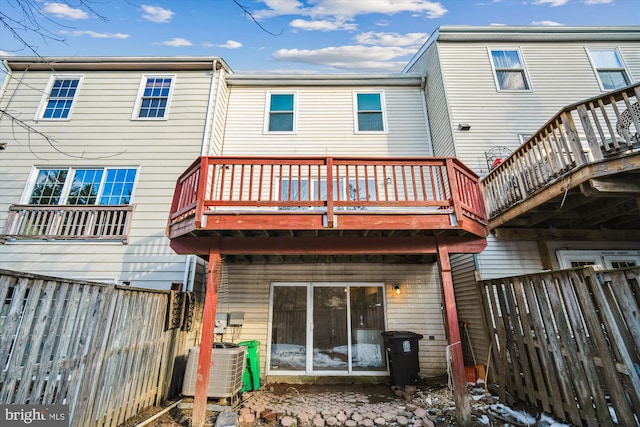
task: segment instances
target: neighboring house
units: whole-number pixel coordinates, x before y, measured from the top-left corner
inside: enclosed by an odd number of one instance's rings
[[[405,72],[426,75],[426,99],[434,156],[454,155],[482,177],[491,229],[487,248],[477,256],[458,255],[452,262],[459,318],[467,323],[478,361],[487,361],[488,343],[475,280],[503,277],[596,263],[606,268],[640,265],[640,215],[637,198],[640,191],[637,172],[640,166],[639,137],[640,27],[470,27],[444,26],[435,32],[405,68]],[[637,86],[615,96],[616,110],[608,96],[582,105],[584,101],[632,85]],[[579,150],[575,148],[567,131],[570,120],[576,125]],[[606,190],[592,191],[598,180],[611,184]],[[590,121],[591,133],[585,130],[584,121]]]
[[[4,147],[0,154],[0,231],[3,241],[0,247],[0,267],[12,270],[158,289],[182,286],[184,290],[202,287],[203,262],[192,256],[177,255],[169,248],[165,227],[176,177],[201,153],[207,128],[212,126],[220,71],[229,69],[220,58],[31,58],[11,57],[4,61],[9,74],[4,81],[0,103],[0,137]]]

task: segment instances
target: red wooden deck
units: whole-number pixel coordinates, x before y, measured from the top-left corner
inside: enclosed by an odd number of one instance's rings
[[[176,252],[207,255],[212,244],[228,254],[336,253],[380,252],[403,253],[435,253],[436,238],[453,244],[474,243],[466,250],[459,246],[460,252],[478,252],[478,246],[483,246],[488,232],[486,215],[478,177],[455,158],[349,158],[201,157],[190,166],[177,181],[167,232]]]

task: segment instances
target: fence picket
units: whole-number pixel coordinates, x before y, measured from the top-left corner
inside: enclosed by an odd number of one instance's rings
[[[638,320],[640,267],[607,271],[603,271],[588,267],[480,281],[482,299],[493,347],[502,349],[505,343],[511,357],[494,358],[493,372],[521,372],[522,367],[532,369],[536,384],[545,384],[550,408],[558,418],[570,420],[575,426],[588,426],[637,425],[640,414],[640,379],[635,367],[639,363],[638,340],[640,329]],[[544,407],[541,388],[536,389],[539,394],[529,393],[530,389],[518,391],[517,387],[527,388],[527,381],[520,383],[500,375],[498,379],[501,392],[505,389],[517,396],[525,396],[531,404]],[[519,351],[519,339],[526,347],[535,346],[537,352]],[[505,296],[503,290],[513,289],[515,301],[509,295],[508,290]],[[535,371],[538,362],[540,373]]]

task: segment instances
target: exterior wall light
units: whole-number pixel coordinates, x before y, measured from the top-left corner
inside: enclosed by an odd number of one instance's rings
[[[400,288],[400,286],[399,285],[395,285],[394,284],[393,289],[396,294],[400,294],[401,293]]]
[[[460,123],[462,124],[458,124],[458,130],[463,131],[469,131],[471,129],[471,125],[467,123]]]

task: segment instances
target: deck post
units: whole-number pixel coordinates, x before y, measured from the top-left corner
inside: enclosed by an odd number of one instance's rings
[[[456,409],[456,416],[459,426],[470,426],[471,418],[471,411],[468,393],[459,327],[451,270],[448,248],[446,244],[439,241],[437,247],[440,272],[443,291],[443,295],[445,307],[446,327],[450,353],[454,388],[453,392]]]
[[[214,337],[216,310],[218,299],[218,292],[220,287],[222,263],[222,259],[218,248],[211,248],[210,251],[207,273],[207,280],[204,307],[202,331],[200,343],[200,348],[194,398],[194,403],[192,415],[192,427],[200,427],[204,426],[206,415],[206,409],[208,397],[208,389],[212,350]]]

